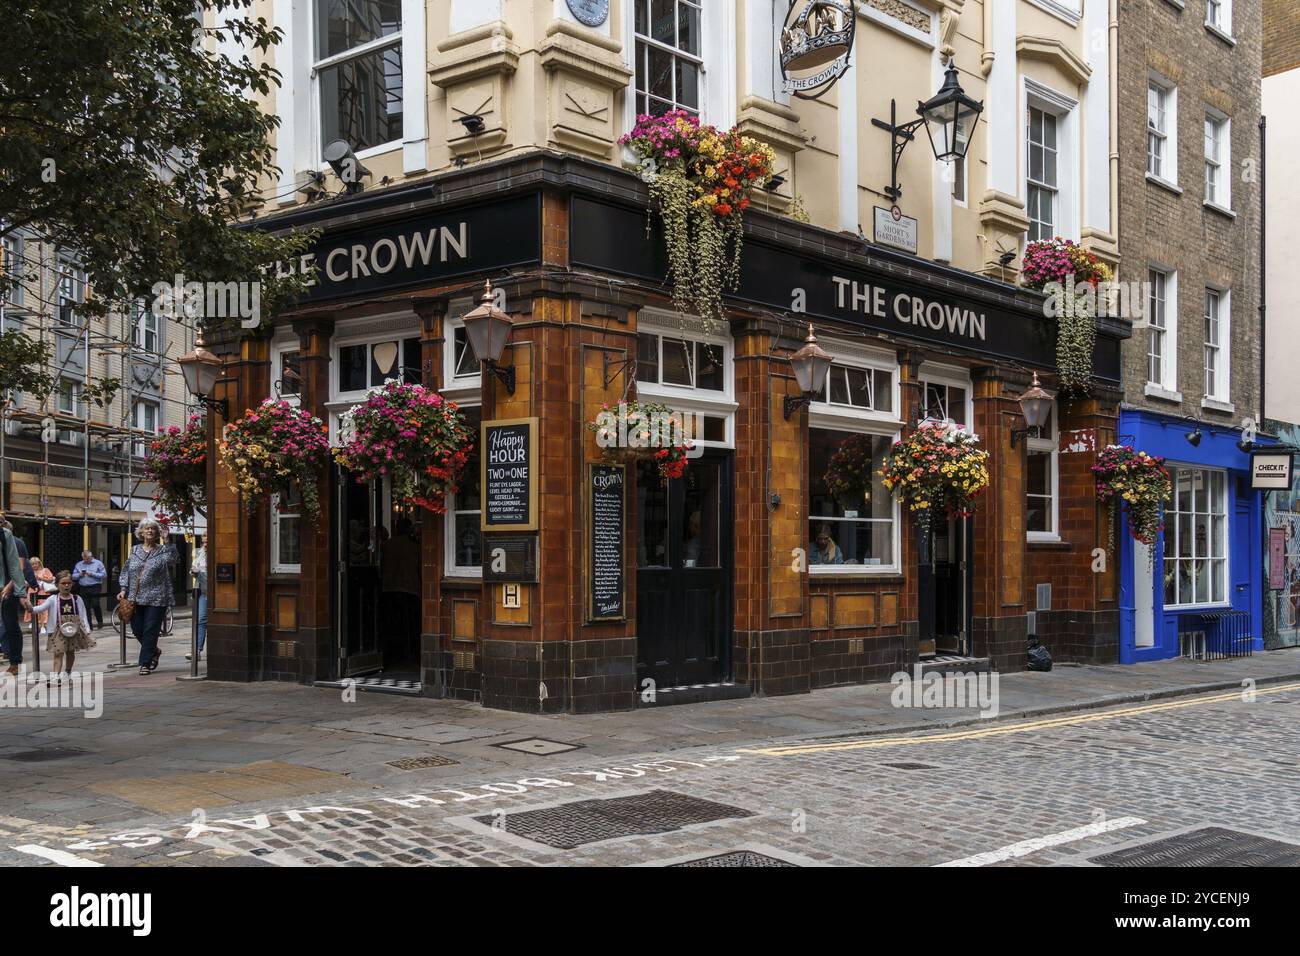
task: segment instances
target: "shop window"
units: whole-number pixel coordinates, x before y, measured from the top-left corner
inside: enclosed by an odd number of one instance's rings
[[[1031,437],[1027,439],[1026,527],[1028,540],[1056,540],[1058,536],[1058,444],[1056,434],[1056,410],[1053,409],[1047,422],[1040,431],[1039,437]]]
[[[321,148],[334,140],[343,139],[357,152],[402,140],[403,132],[402,0],[315,0],[316,47],[313,74],[316,79],[320,110]]]
[[[967,386],[924,380],[925,408],[922,415],[925,420],[948,421],[966,428],[970,426],[968,403],[970,392]]]
[[[671,110],[680,109],[695,114],[700,114],[703,84],[702,3],[691,0],[634,0],[635,16],[635,101],[637,114],[660,115]]]
[[[299,573],[301,569],[301,533],[302,523],[301,500],[297,492],[293,490],[286,499],[281,494],[272,495],[270,506],[270,539],[272,571],[276,573]]]
[[[888,413],[893,412],[894,373],[890,370],[834,364],[828,372],[826,381],[818,391],[815,400],[833,406]]]
[[[1153,73],[1149,76],[1147,95],[1147,175],[1168,184],[1177,184],[1177,87],[1167,80]]]
[[[473,406],[462,406],[461,411],[467,425],[474,436],[474,448],[469,457],[458,491],[449,497],[446,521],[447,573],[454,576],[481,576],[482,558],[480,479],[481,461],[478,447],[481,419],[481,408]]]
[[[727,347],[719,344],[677,338],[650,333],[643,333],[638,336],[638,354],[636,368],[637,381],[644,384],[673,386],[719,392],[724,392],[726,387],[725,363]]]
[[[897,510],[893,498],[877,474],[896,436],[818,428],[809,428],[809,516],[806,544],[809,568],[813,572],[880,570],[897,568],[896,543]],[[827,472],[844,474],[846,467],[863,476],[865,487],[832,491]],[[838,452],[850,460],[852,465],[833,460]]]
[[[1174,492],[1173,499],[1165,509],[1164,526],[1164,604],[1166,608],[1227,603],[1227,475],[1221,470],[1176,466],[1170,468]]]

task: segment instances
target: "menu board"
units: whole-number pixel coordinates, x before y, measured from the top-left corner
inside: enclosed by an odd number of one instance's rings
[[[537,465],[536,442],[538,418],[483,421],[481,428],[481,492],[482,498],[481,531],[532,531],[537,529]]]
[[[626,617],[625,600],[624,536],[626,470],[622,464],[590,464],[589,469],[588,494],[589,506],[589,556],[588,560],[589,616],[590,620],[617,620]]]

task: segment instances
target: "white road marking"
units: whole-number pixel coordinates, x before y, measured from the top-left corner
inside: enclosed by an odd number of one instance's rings
[[[78,856],[62,850],[53,849],[34,844],[26,844],[12,847],[15,851],[47,859],[61,866],[76,867],[102,867],[104,864]]]
[[[1046,848],[1062,845],[1104,833],[1146,823],[1144,819],[1132,816],[1127,816],[1094,823],[1012,844],[1008,846],[969,857],[936,865],[942,867],[979,867],[1025,856]]]

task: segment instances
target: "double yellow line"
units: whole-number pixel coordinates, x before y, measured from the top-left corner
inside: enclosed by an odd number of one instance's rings
[[[1244,690],[1234,692],[1154,703],[1106,711],[1083,713],[1022,723],[999,725],[920,736],[861,738],[822,743],[738,750],[739,753],[769,756],[781,756],[848,751],[965,740],[1070,726],[1211,704],[1236,701],[1244,702]],[[1300,682],[1255,687],[1253,692],[1256,696],[1300,690]]]

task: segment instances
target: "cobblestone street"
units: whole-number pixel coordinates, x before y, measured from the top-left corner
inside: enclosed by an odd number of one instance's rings
[[[103,717],[91,720],[66,710],[9,711],[0,730],[7,805],[0,822],[0,863],[7,865],[663,865],[708,859],[706,865],[942,864],[999,865],[1079,864],[1108,851],[1210,826],[1300,843],[1295,721],[1300,709],[1300,654],[1283,652],[1214,665],[1177,661],[1132,668],[1059,668],[1050,674],[1015,674],[1001,678],[1002,718],[981,722],[974,712],[894,710],[888,685],[585,717],[541,717],[488,711],[466,703],[363,693],[352,703],[330,688],[176,682],[187,634],[182,626],[165,644],[166,667],[151,677],[112,673],[105,680]],[[1081,709],[1108,683],[1111,706]],[[103,640],[94,663],[112,655]]]

